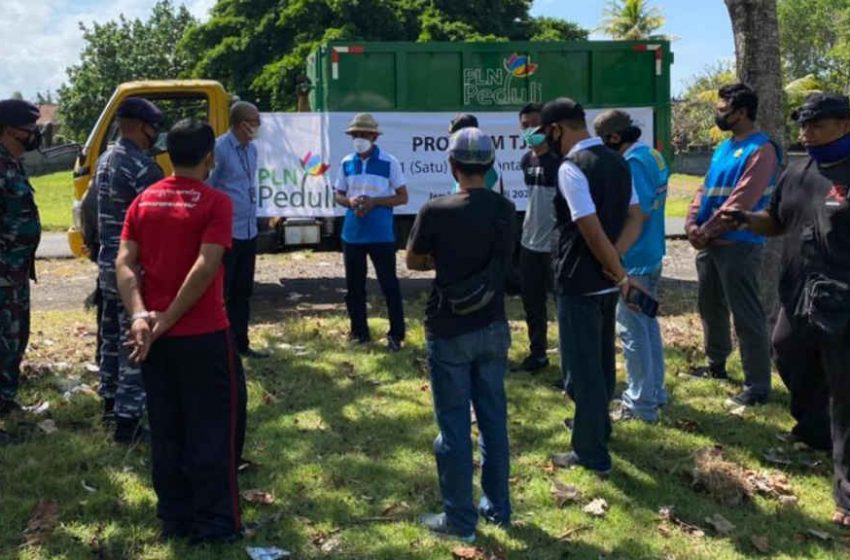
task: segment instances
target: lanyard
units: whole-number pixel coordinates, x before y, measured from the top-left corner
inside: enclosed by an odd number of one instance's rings
[[[237,147],[237,156],[244,173],[249,180],[249,184],[253,182],[253,177],[250,168],[250,159],[247,146],[243,147]]]

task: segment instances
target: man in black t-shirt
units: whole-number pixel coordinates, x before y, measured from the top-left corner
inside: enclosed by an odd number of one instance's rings
[[[496,158],[492,139],[477,128],[465,128],[451,135],[449,159],[453,176],[461,185],[458,193],[432,200],[421,208],[411,232],[407,248],[407,267],[412,270],[436,270],[436,278],[427,304],[425,324],[428,360],[435,414],[440,431],[434,445],[445,513],[422,516],[422,523],[433,532],[468,542],[474,542],[478,513],[491,522],[506,526],[510,523],[511,509],[508,484],[509,464],[506,399],[504,385],[510,336],[504,305],[504,284],[514,245],[515,207],[510,201],[485,187],[485,176]],[[473,502],[473,453],[470,438],[471,423],[470,402],[474,408],[480,431],[482,497],[477,512]]]
[[[522,136],[529,149],[522,157],[521,164],[525,184],[528,189],[527,205],[522,229],[520,255],[520,267],[522,282],[522,298],[529,338],[529,354],[516,369],[535,372],[548,366],[547,347],[548,312],[547,303],[553,288],[553,278],[551,261],[555,224],[554,198],[557,187],[557,177],[561,159],[548,145],[541,126],[541,105],[532,103],[523,107],[519,114]]]
[[[800,441],[819,449],[833,449],[834,473],[835,523],[850,527],[850,373],[847,365],[850,361],[850,210],[847,197],[850,183],[850,102],[845,95],[812,94],[795,114],[801,126],[801,139],[811,158],[794,163],[782,174],[768,210],[759,213],[726,211],[722,218],[756,233],[768,236],[786,234],[779,288],[781,310],[773,336],[776,366],[792,397],[791,412],[797,423],[786,439]]]

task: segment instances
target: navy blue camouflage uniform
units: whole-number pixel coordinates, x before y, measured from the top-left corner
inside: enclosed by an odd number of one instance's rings
[[[140,367],[129,360],[129,350],[125,344],[131,324],[130,317],[121,301],[117,286],[115,264],[120,243],[120,237],[126,212],[137,195],[152,184],[164,178],[163,172],[153,159],[130,140],[122,138],[99,158],[94,185],[98,194],[98,225],[100,246],[98,255],[99,285],[102,292],[100,367],[101,380],[99,394],[105,399],[114,399],[114,413],[117,418],[138,419],[143,416],[145,405],[145,393]]]
[[[35,252],[41,238],[41,225],[33,191],[21,162],[0,145],[0,400],[13,401],[16,395],[21,361],[28,343],[30,327],[30,278],[34,279],[34,264]]]

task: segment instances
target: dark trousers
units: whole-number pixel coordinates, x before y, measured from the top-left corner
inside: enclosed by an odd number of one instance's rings
[[[155,342],[143,367],[151,432],[152,470],[154,488],[158,497],[157,514],[168,531],[190,532],[201,538],[226,536],[239,533],[241,527],[237,478],[237,464],[241,436],[239,432],[240,385],[239,380],[241,365],[228,330],[203,335],[162,338]]]
[[[711,246],[698,252],[696,263],[699,281],[698,290],[698,307],[703,324],[706,353],[710,367],[723,367],[732,350],[730,319],[731,313],[739,343],[744,373],[744,386],[759,395],[767,395],[770,390],[770,347],[766,317],[759,294],[758,277],[761,262],[762,246],[753,244],[739,243],[729,245]]]
[[[789,316],[783,307],[779,313],[772,340],[777,369],[791,396],[791,413],[796,422],[792,432],[810,446],[819,449],[828,450],[832,446],[830,425],[829,402],[829,385],[821,363],[819,343],[817,339]]]
[[[225,298],[228,315],[238,352],[245,353],[250,347],[248,335],[248,330],[250,318],[250,299],[253,291],[257,246],[256,238],[248,240],[233,239],[232,249],[224,256],[225,274]]]
[[[831,424],[833,467],[833,490],[836,506],[846,515],[850,515],[850,329],[841,335],[835,336],[818,336],[821,361],[821,367],[826,377],[830,393],[829,409]]]
[[[616,307],[620,292],[591,296],[558,295],[558,313],[561,355],[569,357],[566,373],[566,390],[575,403],[575,413],[572,432],[572,447],[584,466],[598,470],[607,470],[612,466],[607,444],[611,433],[611,425],[608,408],[615,388],[615,327]]]
[[[14,400],[17,392],[20,373],[20,366],[27,347],[30,335],[30,292],[29,279],[17,286],[0,288],[0,400]]]
[[[345,299],[350,320],[351,336],[367,340],[370,336],[367,322],[366,289],[367,267],[367,256],[372,262],[380,286],[387,304],[390,326],[388,336],[401,340],[405,337],[403,306],[399,281],[396,274],[396,249],[394,243],[354,244],[344,243],[343,250],[347,291]]]
[[[553,276],[550,253],[533,251],[522,247],[520,255],[520,264],[522,280],[522,300],[525,313],[529,339],[531,357],[545,358],[548,345],[547,337],[548,319],[547,301],[552,290]]]

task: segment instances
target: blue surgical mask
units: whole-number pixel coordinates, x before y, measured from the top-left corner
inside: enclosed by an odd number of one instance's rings
[[[523,129],[521,136],[528,146],[532,147],[536,147],[542,145],[546,140],[546,135],[540,132],[535,132],[537,129],[537,127],[533,128]]]
[[[807,147],[807,151],[811,158],[820,164],[828,164],[837,162],[850,156],[850,133],[830,143],[818,146]]]

